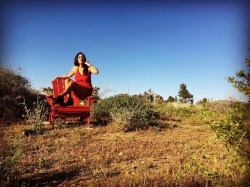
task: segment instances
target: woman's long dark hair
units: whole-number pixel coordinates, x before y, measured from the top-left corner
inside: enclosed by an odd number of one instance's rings
[[[74,59],[74,64],[75,66],[79,66],[78,57],[81,53],[83,56],[83,62],[85,63],[86,61],[86,57],[82,52],[78,52],[80,53],[77,53]],[[84,63],[83,65],[84,68],[83,73],[86,75],[88,72],[88,66],[85,64]]]

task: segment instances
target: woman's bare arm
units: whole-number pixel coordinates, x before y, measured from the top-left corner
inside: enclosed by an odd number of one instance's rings
[[[86,61],[85,63],[88,67],[88,69],[91,73],[96,74],[100,73],[99,72],[99,70],[94,66],[89,63],[89,61]]]
[[[69,74],[67,75],[58,76],[53,79],[52,79],[51,83],[52,82],[56,79],[59,78],[68,79],[74,75],[76,70],[76,66],[74,66],[71,70]]]

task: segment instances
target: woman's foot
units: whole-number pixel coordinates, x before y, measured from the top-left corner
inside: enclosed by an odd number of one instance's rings
[[[72,98],[70,96],[67,101],[66,106],[69,106],[74,104],[74,102]]]
[[[64,96],[60,95],[56,96],[58,97],[53,101],[53,104],[57,104],[64,105]]]

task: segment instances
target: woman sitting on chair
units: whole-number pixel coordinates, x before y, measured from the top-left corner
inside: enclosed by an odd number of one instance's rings
[[[73,105],[73,100],[71,96],[71,91],[72,91],[79,97],[84,97],[91,96],[93,90],[91,80],[91,74],[97,74],[99,73],[98,69],[89,63],[86,59],[85,55],[81,52],[79,52],[75,57],[74,61],[74,65],[72,69],[68,75],[61,76],[55,77],[52,81],[56,79],[57,78],[61,78],[65,79],[65,90],[55,99],[53,103],[59,103],[60,105],[64,105],[64,96],[68,94],[69,94],[69,98],[66,104],[67,105]],[[74,74],[75,76],[75,81],[74,81],[70,79]]]

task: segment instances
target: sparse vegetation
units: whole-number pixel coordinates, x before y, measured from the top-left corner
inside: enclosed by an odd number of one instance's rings
[[[227,105],[227,110],[217,110],[219,103],[215,106],[212,102],[205,105],[193,105],[186,103],[176,105],[172,102],[155,106],[151,109],[160,113],[157,119],[162,128],[152,126],[142,131],[124,132],[117,129],[115,122],[123,120],[122,124],[130,121],[132,114],[127,104],[137,99],[127,95],[120,95],[107,99],[103,99],[104,103],[117,102],[114,109],[107,106],[103,112],[99,104],[99,114],[109,111],[118,111],[120,116],[114,118],[110,112],[110,120],[107,125],[90,128],[83,126],[65,125],[63,127],[48,131],[45,134],[25,137],[20,133],[27,125],[15,125],[7,128],[1,127],[1,131],[3,139],[1,147],[1,168],[2,184],[7,186],[20,185],[28,186],[41,185],[56,185],[115,186],[198,186],[245,186],[249,185],[248,174],[249,168],[248,153],[246,149],[240,149],[239,143],[247,145],[245,134],[237,134],[238,130],[234,128],[224,131],[217,132],[212,125],[223,119],[226,125],[237,124],[237,121],[232,121],[235,117],[230,116],[237,108],[237,113],[244,126],[249,120],[249,116],[245,115],[244,104],[238,105]],[[222,137],[228,137],[229,132],[235,139],[234,146],[227,146],[228,140]]]
[[[41,123],[47,118],[47,111],[45,101],[36,96],[36,101],[29,108],[25,101],[20,105],[25,112],[27,123],[0,126],[0,186],[6,186],[142,186],[250,186],[250,164],[249,160],[250,152],[249,145],[250,129],[249,125],[250,119],[248,104],[235,101],[209,101],[205,98],[195,105],[187,102],[181,103],[172,98],[167,102],[159,102],[162,98],[158,97],[158,102],[151,102],[150,96],[157,96],[150,90],[143,95],[134,95],[120,94],[104,99],[99,97],[93,105],[91,114],[95,121],[95,125],[91,128],[77,124],[67,124],[62,118],[56,121],[58,128],[51,129]],[[21,133],[28,128],[38,133],[25,135]],[[40,133],[43,129],[47,129],[46,133]]]

